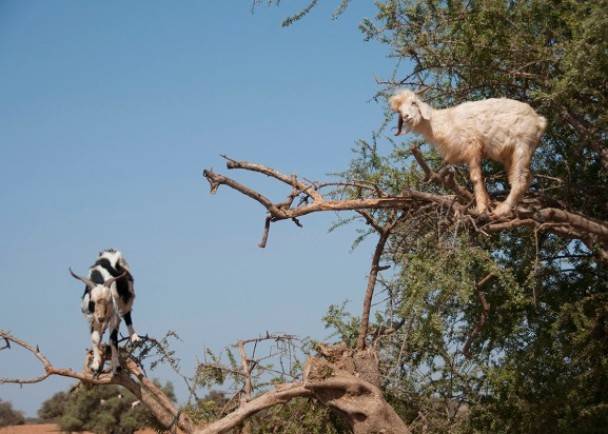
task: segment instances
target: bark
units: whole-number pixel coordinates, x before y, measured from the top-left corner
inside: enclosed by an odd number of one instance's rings
[[[387,241],[391,231],[385,230],[381,232],[380,237],[376,245],[373,257],[364,299],[362,316],[358,333],[358,337],[356,347],[360,350],[364,350],[366,346],[366,340],[368,333],[369,323],[369,319],[373,297],[374,290],[376,285],[377,278],[380,267],[379,263]]]
[[[196,434],[216,434],[223,433],[240,425],[246,420],[257,413],[273,406],[283,404],[294,398],[311,396],[310,391],[301,383],[280,384],[276,389],[263,394],[251,400],[226,416],[203,427],[199,427],[193,432]]]
[[[244,341],[238,341],[238,346],[241,359],[242,368],[242,372],[244,379],[244,384],[243,389],[241,393],[240,400],[240,406],[243,407],[247,402],[251,400],[252,395],[253,391],[253,387],[251,375],[251,366],[250,361],[247,354],[245,350],[245,345]],[[242,434],[251,434],[251,425],[248,420],[243,422],[243,426],[241,430]]]
[[[341,346],[320,346],[319,357],[311,357],[306,366],[303,381],[279,385],[275,388],[254,398],[242,401],[237,409],[216,421],[203,426],[195,426],[186,414],[181,413],[164,393],[146,377],[135,361],[121,356],[122,373],[115,375],[104,373],[97,377],[89,373],[54,367],[40,350],[0,329],[0,338],[4,338],[8,345],[14,343],[32,353],[41,363],[46,372],[41,376],[25,380],[0,378],[0,383],[30,384],[43,381],[51,375],[59,375],[77,379],[86,384],[113,384],[122,386],[131,391],[167,430],[178,428],[181,432],[189,434],[215,434],[224,433],[243,425],[250,417],[272,406],[283,404],[294,398],[305,397],[317,399],[343,416],[355,434],[379,433],[390,434],[410,434],[409,429],[385,400],[378,386],[380,378],[376,353],[371,350],[357,351]]]
[[[176,426],[185,433],[193,432],[193,425],[187,415],[180,413],[171,401],[151,380],[146,377],[141,369],[133,360],[121,357],[121,365],[123,369],[120,374],[103,373],[97,376],[86,370],[79,372],[69,368],[56,368],[41,351],[38,346],[34,346],[12,335],[6,331],[0,329],[0,337],[19,346],[33,354],[40,362],[45,372],[40,376],[28,379],[22,379],[0,378],[0,384],[29,384],[38,383],[53,375],[63,376],[80,380],[83,384],[96,385],[120,385],[132,392],[154,415],[157,420],[168,430]]]
[[[473,197],[472,193],[457,182],[448,166],[436,173],[431,169],[417,149],[413,147],[412,154],[424,172],[427,180],[436,183],[454,194],[438,194],[409,189],[396,196],[388,194],[375,185],[362,182],[338,183],[344,188],[351,187],[352,193],[367,190],[367,195],[355,194],[340,200],[325,197],[319,190],[324,186],[336,185],[335,183],[319,184],[301,181],[295,176],[288,177],[275,170],[259,164],[229,159],[227,169],[238,169],[265,174],[291,186],[292,190],[286,200],[280,203],[275,203],[257,191],[226,176],[207,170],[202,173],[209,183],[212,192],[216,192],[220,185],[225,185],[259,202],[268,211],[262,247],[266,245],[270,224],[279,220],[293,219],[316,212],[339,211],[369,211],[377,209],[406,211],[413,215],[427,206],[432,206],[442,213],[452,222],[463,220],[470,222],[476,231],[485,234],[521,227],[528,227],[540,232],[551,232],[568,239],[579,239],[593,252],[602,263],[608,264],[608,222],[589,217],[571,210],[557,208],[555,203],[539,195],[529,194],[518,205],[508,217],[497,219],[484,215],[477,215],[469,209]],[[293,205],[297,196],[301,197],[300,203]]]
[[[355,434],[374,433],[397,434],[410,434],[409,428],[384,398],[383,394],[379,387],[380,375],[377,355],[374,350],[368,349],[362,351],[349,349],[343,345],[319,347],[320,357],[312,357],[308,360],[305,370],[305,385],[317,399],[330,407],[343,416]]]
[[[475,290],[478,296],[482,309],[481,315],[477,323],[474,328],[469,335],[463,347],[463,353],[468,359],[471,356],[470,347],[473,341],[481,332],[488,318],[491,306],[487,301],[485,294],[480,290],[494,275],[490,273],[480,280],[475,286]]]

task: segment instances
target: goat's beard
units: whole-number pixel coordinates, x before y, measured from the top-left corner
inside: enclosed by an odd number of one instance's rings
[[[404,124],[403,116],[399,113],[398,118],[397,130],[395,134],[395,136],[399,136],[403,134],[408,134],[406,133],[410,131],[410,125],[406,123],[405,128],[405,132],[403,128]]]
[[[399,112],[398,117],[397,130],[395,134],[395,136],[397,136],[401,135],[402,131],[403,123],[403,119],[400,113]]]

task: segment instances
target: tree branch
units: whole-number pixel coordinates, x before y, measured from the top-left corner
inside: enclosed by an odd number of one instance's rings
[[[382,191],[376,186],[364,189],[371,195],[360,198],[350,198],[338,200],[327,198],[314,188],[314,183],[299,181],[296,176],[288,176],[260,164],[242,161],[230,160],[227,165],[229,169],[241,169],[264,174],[289,185],[294,189],[286,202],[275,203],[257,191],[230,178],[206,169],[203,174],[210,184],[212,193],[221,185],[225,185],[255,200],[263,206],[268,212],[264,227],[264,234],[259,247],[266,245],[270,224],[279,220],[293,219],[316,212],[357,211],[369,221],[362,211],[378,209],[408,210],[413,212],[427,205],[438,207],[443,214],[448,209],[447,217],[453,221],[462,220],[463,216],[473,225],[475,230],[484,234],[526,226],[538,230],[549,231],[568,238],[581,240],[591,249],[602,262],[608,264],[608,222],[592,218],[568,210],[556,208],[554,203],[549,203],[540,195],[529,194],[514,210],[512,216],[498,220],[476,215],[467,208],[473,199],[473,194],[457,183],[450,171],[434,172],[428,165],[417,148],[412,148],[412,154],[430,180],[454,192],[454,194],[438,194],[408,189],[397,195],[390,195]],[[294,195],[304,194],[307,200],[293,208]]]
[[[364,350],[366,346],[366,342],[369,326],[369,319],[370,313],[374,290],[376,285],[377,277],[379,270],[379,263],[387,241],[391,232],[389,227],[382,229],[379,234],[380,236],[375,248],[372,260],[370,272],[368,277],[368,281],[364,298],[362,315],[359,327],[357,342],[356,346],[358,350]]]
[[[121,366],[126,367],[120,374],[103,373],[98,375],[88,372],[79,372],[69,368],[56,368],[39,349],[1,329],[0,337],[21,347],[33,354],[41,363],[46,373],[38,377],[27,379],[20,379],[0,378],[0,384],[29,384],[38,383],[53,375],[73,378],[89,384],[102,385],[113,384],[123,386],[133,393],[137,399],[147,406],[161,424],[168,430],[176,424],[184,433],[193,433],[193,426],[189,418],[184,414],[179,413],[177,409],[168,397],[150,380],[146,377],[137,363],[131,359],[122,360]]]
[[[474,339],[479,335],[483,328],[488,318],[491,305],[487,301],[485,295],[481,290],[481,289],[491,278],[495,277],[493,273],[490,273],[483,278],[475,285],[475,290],[477,294],[482,307],[482,312],[480,317],[477,323],[474,328],[469,335],[464,345],[463,349],[463,353],[465,357],[470,358],[470,347]]]
[[[312,396],[311,391],[306,388],[303,383],[289,383],[278,386],[275,390],[267,392],[247,402],[242,404],[239,408],[220,419],[211,423],[208,425],[195,431],[195,434],[216,434],[225,432],[243,423],[246,419],[263,410],[279,404],[283,404],[297,397],[305,397]]]

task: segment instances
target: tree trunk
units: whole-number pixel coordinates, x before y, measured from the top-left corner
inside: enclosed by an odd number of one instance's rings
[[[371,348],[362,351],[349,349],[342,345],[329,347],[321,346],[319,350],[321,357],[312,357],[308,360],[305,370],[304,386],[312,392],[313,396],[344,417],[355,434],[381,433],[386,434],[409,434],[410,430],[385,399],[379,387],[380,378],[377,355]]]

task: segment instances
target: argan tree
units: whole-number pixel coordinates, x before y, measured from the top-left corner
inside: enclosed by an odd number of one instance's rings
[[[0,428],[5,426],[14,425],[20,425],[25,423],[25,419],[22,412],[14,409],[11,402],[7,401],[0,400]]]
[[[424,98],[438,107],[489,97],[509,97],[529,103],[550,122],[533,162],[533,178],[527,194],[511,215],[498,220],[471,212],[474,198],[464,168],[443,165],[430,148],[413,137],[408,141],[393,141],[386,123],[368,140],[358,140],[353,161],[340,176],[329,181],[308,181],[305,173],[289,175],[262,164],[226,158],[230,172],[255,172],[286,186],[286,199],[275,203],[257,189],[221,172],[203,171],[213,193],[228,187],[259,203],[265,213],[260,247],[267,245],[272,225],[284,220],[302,226],[308,214],[330,211],[344,215],[336,224],[359,224],[360,238],[375,238],[366,288],[362,288],[362,313],[355,315],[336,305],[330,308],[325,322],[336,329],[340,342],[311,344],[307,360],[265,382],[258,374],[263,358],[256,358],[255,349],[261,341],[290,344],[293,337],[269,335],[237,343],[238,354],[225,363],[210,356],[193,379],[193,384],[223,383],[229,375],[237,386],[235,396],[226,400],[201,400],[196,412],[180,412],[145,375],[134,355],[123,350],[124,374],[114,377],[56,368],[36,348],[2,331],[0,336],[31,351],[43,363],[45,375],[28,381],[40,381],[52,374],[69,376],[90,384],[118,384],[130,390],[167,427],[176,425],[186,433],[255,432],[252,416],[272,408],[286,409],[285,419],[302,410],[302,398],[319,406],[304,411],[332,431],[403,433],[489,432],[496,433],[558,432],[599,433],[608,423],[608,151],[607,141],[608,105],[608,1],[587,2],[571,0],[485,1],[394,0],[377,2],[377,16],[360,23],[365,37],[385,45],[396,62],[395,74],[380,82],[376,97],[380,104],[396,87],[405,86],[424,91]],[[488,190],[494,203],[502,199],[508,189],[503,167],[487,163],[484,168]],[[285,22],[286,26],[297,21],[316,6],[317,0]],[[392,143],[392,152],[381,155],[377,144]],[[337,16],[349,5],[347,0],[338,3]]]
[[[83,387],[79,385],[66,392],[59,392],[43,402],[38,412],[40,419],[46,422],[56,423],[61,430],[66,432],[79,431],[87,431],[98,433],[131,434],[138,430],[146,427],[163,428],[159,426],[152,414],[129,392],[124,390],[118,386],[112,385],[101,387]],[[172,402],[176,402],[172,383],[168,382],[163,386],[157,381],[154,382]]]

